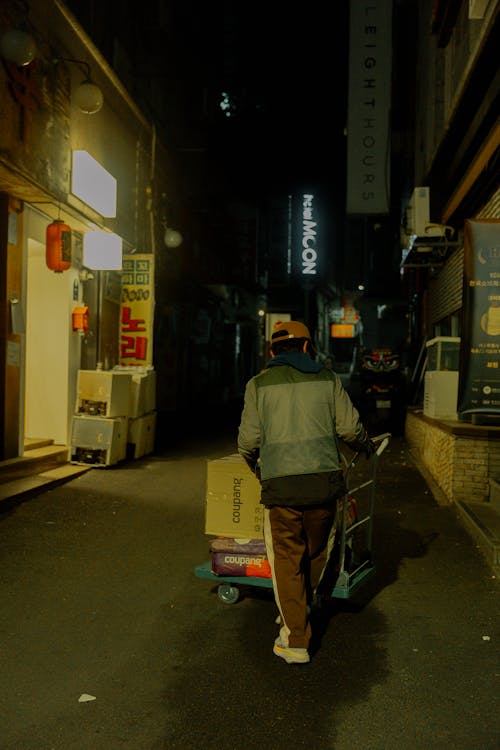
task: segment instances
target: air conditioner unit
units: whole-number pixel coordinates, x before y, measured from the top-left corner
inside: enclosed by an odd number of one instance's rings
[[[406,234],[421,237],[438,237],[443,235],[443,226],[430,222],[429,207],[430,192],[428,187],[415,187],[406,210]]]

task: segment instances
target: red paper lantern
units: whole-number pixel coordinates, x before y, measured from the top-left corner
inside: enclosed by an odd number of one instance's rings
[[[57,272],[61,272],[71,267],[71,228],[59,219],[57,219],[47,226],[46,233],[46,264],[49,269]]]

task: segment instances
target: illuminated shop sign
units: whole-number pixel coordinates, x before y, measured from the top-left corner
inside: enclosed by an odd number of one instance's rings
[[[71,193],[77,197],[104,217],[111,218],[116,217],[117,194],[117,181],[106,169],[87,152],[83,150],[74,150],[72,156]]]
[[[301,241],[301,271],[303,275],[316,275],[318,263],[317,230],[314,201],[315,196],[311,194],[303,194],[302,199]]]
[[[120,365],[124,366],[137,365],[152,365],[152,348],[154,301],[154,257],[150,254],[132,254],[123,256],[123,264],[120,319]]]
[[[345,323],[343,324],[331,324],[331,338],[355,338],[355,324],[349,324]]]

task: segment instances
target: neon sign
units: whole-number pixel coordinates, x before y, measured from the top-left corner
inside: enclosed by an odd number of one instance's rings
[[[301,249],[302,275],[316,275],[317,271],[317,260],[318,260],[316,231],[317,223],[315,220],[313,204],[314,199],[314,195],[305,193],[302,197],[302,226]]]

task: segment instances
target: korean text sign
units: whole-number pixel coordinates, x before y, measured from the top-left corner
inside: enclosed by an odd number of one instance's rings
[[[120,316],[120,365],[130,366],[137,365],[152,365],[152,346],[154,303],[154,256],[150,254],[123,255],[123,265]]]
[[[500,220],[494,219],[466,220],[464,239],[464,318],[462,328],[460,377],[459,384],[459,410],[461,414],[485,413],[500,414]]]

